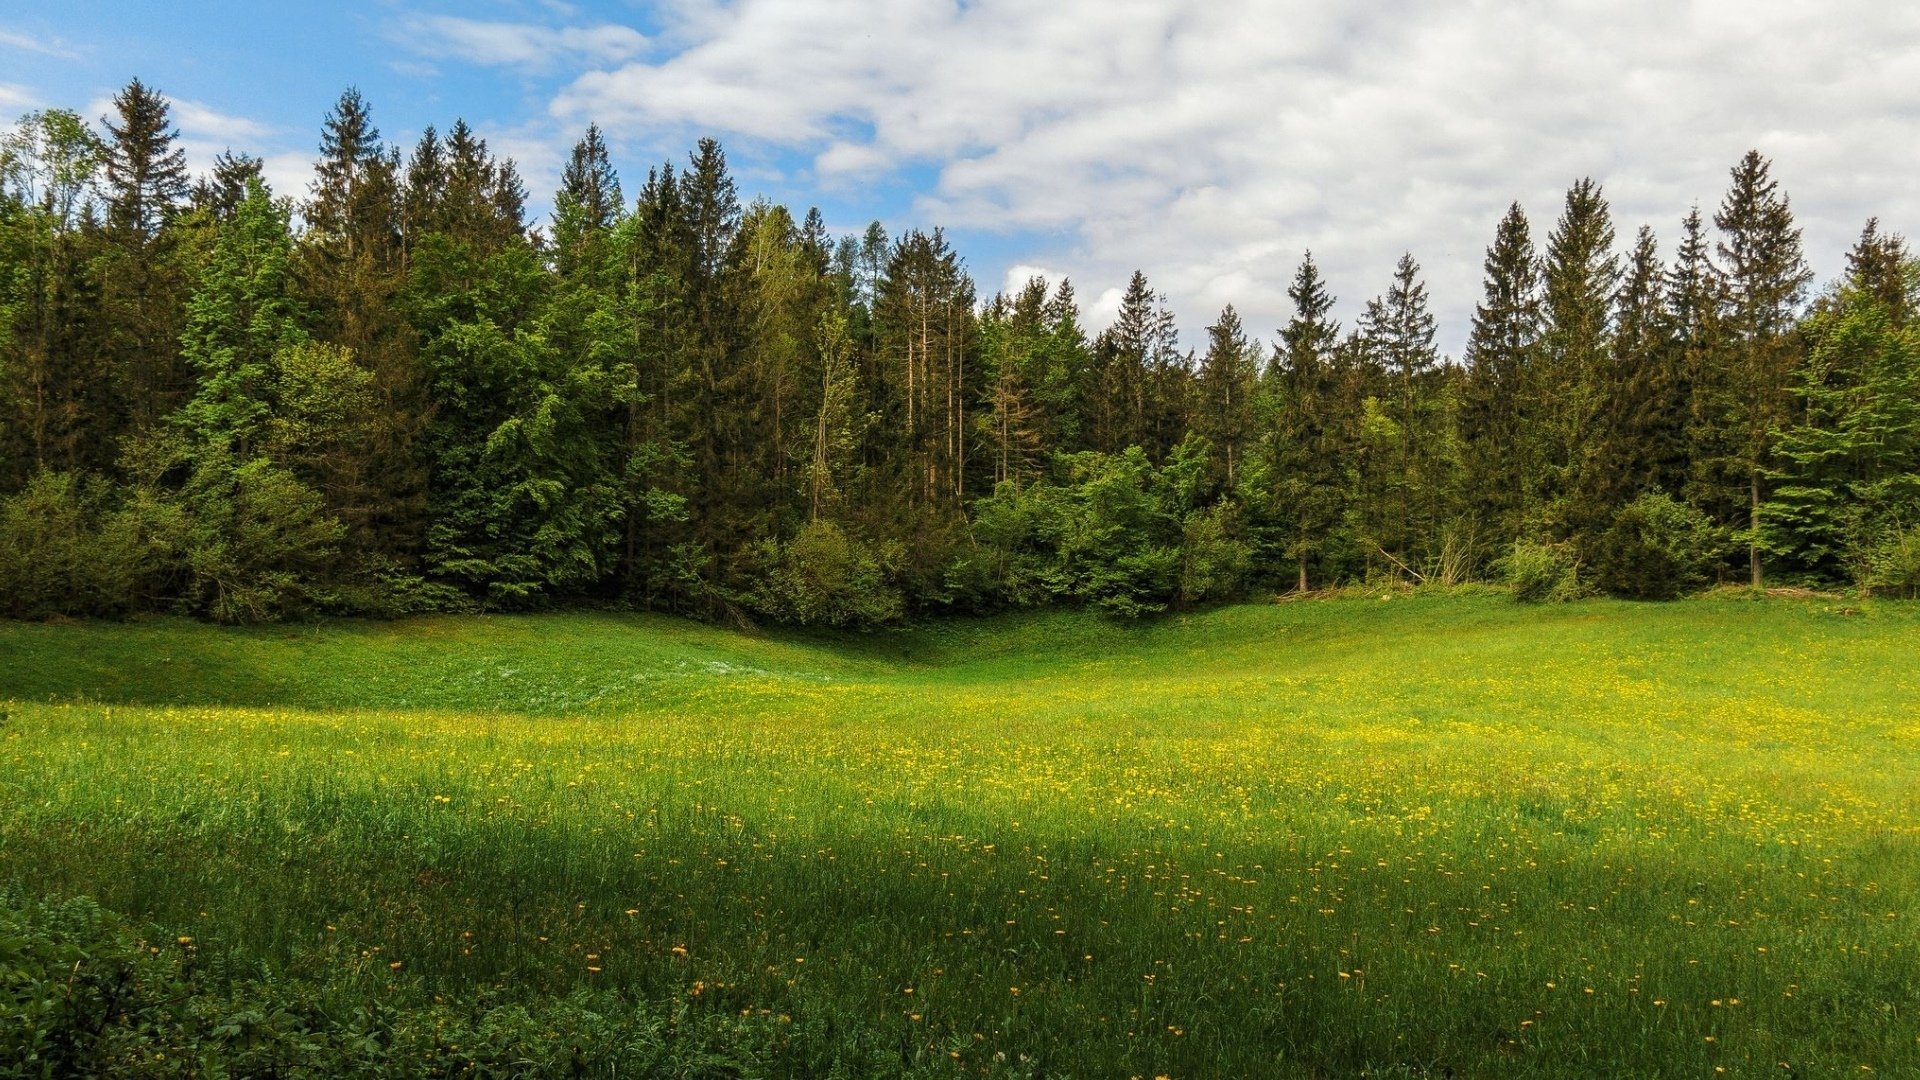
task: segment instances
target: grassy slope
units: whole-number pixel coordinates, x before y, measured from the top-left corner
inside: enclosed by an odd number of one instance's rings
[[[0,879],[55,893],[84,892],[217,946],[303,973],[391,980],[400,996],[502,983],[528,993],[599,982],[710,1008],[790,1016],[812,1034],[786,1067],[811,1072],[849,1038],[897,1047],[906,1066],[1081,1076],[1402,1073],[1703,1075],[1920,1068],[1915,896],[1920,894],[1920,611],[1884,606],[1850,618],[1821,603],[1517,606],[1489,597],[1236,607],[1129,629],[1066,613],[948,624],[877,639],[749,638],[663,619],[602,616],[466,619],[226,631],[183,623],[0,627],[0,698],[16,700],[0,749]]]

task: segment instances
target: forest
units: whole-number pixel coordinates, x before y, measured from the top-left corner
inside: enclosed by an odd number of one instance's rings
[[[649,171],[630,199],[595,127],[575,145],[547,221],[529,222],[526,180],[461,120],[405,149],[383,141],[365,98],[349,89],[325,119],[310,189],[271,192],[257,159],[230,150],[206,176],[190,176],[165,97],[136,79],[97,124],[60,109],[23,116],[0,142],[0,614],[29,618],[181,612],[224,622],[600,604],[728,620],[874,628],[928,612],[982,612],[1065,603],[1130,617],[1246,596],[1387,580],[1422,585],[1504,580],[1524,599],[1673,598],[1716,583],[1788,583],[1920,595],[1920,268],[1899,237],[1868,220],[1836,281],[1817,288],[1787,196],[1758,150],[1734,164],[1722,203],[1685,212],[1669,253],[1647,227],[1624,239],[1598,182],[1575,181],[1545,236],[1517,202],[1496,225],[1465,355],[1442,357],[1420,265],[1409,253],[1349,328],[1311,255],[1283,267],[1295,313],[1268,343],[1228,306],[1189,350],[1145,273],[1134,273],[1113,326],[1088,328],[1067,281],[984,298],[941,230],[830,236],[820,214],[742,198],[716,141]]]

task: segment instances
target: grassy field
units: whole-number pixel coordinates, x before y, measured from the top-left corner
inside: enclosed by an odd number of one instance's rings
[[[1135,1077],[1920,1075],[1920,609],[1817,601],[1519,606],[1496,596],[1454,596],[1233,607],[1126,629],[1073,613],[943,624],[877,638],[748,637],[660,618],[577,615],[227,630],[174,621],[0,628],[0,882],[21,898],[86,896],[139,922],[163,953],[408,1008],[529,1006],[588,990],[655,1011],[666,1033],[723,1020],[752,1053],[708,1060],[712,1074]]]

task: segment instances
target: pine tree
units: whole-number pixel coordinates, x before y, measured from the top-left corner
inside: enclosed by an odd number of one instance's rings
[[[1467,372],[1462,389],[1459,417],[1473,504],[1480,519],[1493,530],[1496,550],[1503,550],[1522,536],[1532,508],[1538,470],[1532,427],[1538,415],[1533,390],[1540,356],[1543,321],[1539,260],[1532,244],[1528,220],[1519,203],[1513,203],[1503,218],[1485,258],[1484,298],[1476,309],[1466,351]]]
[[[1095,447],[1114,454],[1133,444],[1143,447],[1152,461],[1160,461],[1179,439],[1175,431],[1183,410],[1184,387],[1173,319],[1162,296],[1152,289],[1144,273],[1135,270],[1122,297],[1116,321],[1096,345],[1100,402],[1096,410]]]
[[[256,456],[274,409],[275,355],[309,340],[292,287],[293,244],[287,207],[275,203],[258,182],[251,184],[232,222],[221,229],[189,302],[181,352],[198,379],[196,393],[173,417],[198,445],[243,462]]]
[[[224,151],[216,157],[212,171],[195,182],[191,196],[191,204],[194,210],[217,222],[229,222],[245,198],[249,181],[257,181],[266,187],[261,160],[246,154]]]
[[[1767,552],[1802,571],[1830,581],[1851,578],[1866,582],[1872,550],[1884,539],[1920,521],[1920,331],[1896,325],[1883,283],[1870,260],[1857,264],[1835,296],[1827,297],[1805,324],[1804,336],[1812,345],[1793,389],[1801,418],[1776,436],[1776,467],[1767,472],[1770,489],[1760,541]]]
[[[1600,508],[1578,505],[1573,498],[1593,452],[1594,427],[1602,407],[1611,330],[1610,317],[1621,274],[1613,249],[1616,237],[1602,189],[1590,179],[1581,179],[1568,190],[1562,215],[1548,241],[1542,272],[1545,325],[1537,380],[1530,393],[1538,410],[1534,426],[1540,441],[1537,497],[1562,535],[1588,527]]]
[[[1221,483],[1230,490],[1236,486],[1248,443],[1254,435],[1253,401],[1261,365],[1257,347],[1247,340],[1239,314],[1228,304],[1208,331],[1208,347],[1196,379],[1192,430],[1209,440]]]
[[[1572,495],[1568,526],[1584,561],[1594,563],[1618,512],[1641,494],[1676,491],[1683,472],[1685,401],[1675,362],[1677,353],[1668,334],[1663,269],[1652,230],[1641,228],[1615,303],[1611,342],[1601,370],[1594,417]]]
[[[612,166],[606,143],[597,125],[590,125],[584,136],[575,144],[564,172],[561,187],[554,200],[552,234],[556,271],[564,278],[576,277],[586,268],[605,268],[606,260],[605,246],[623,213],[623,199],[618,178]]]
[[[1270,534],[1270,555],[1295,569],[1295,585],[1302,592],[1310,589],[1312,565],[1325,557],[1331,534],[1345,512],[1347,426],[1339,414],[1337,365],[1341,327],[1331,316],[1335,303],[1311,253],[1307,252],[1293,277],[1287,294],[1296,308],[1263,372],[1258,391],[1259,454],[1249,482],[1241,486],[1253,509],[1250,518],[1257,534]]]
[[[146,431],[183,399],[188,387],[179,357],[180,314],[188,279],[179,263],[175,229],[169,228],[182,208],[189,188],[184,151],[177,146],[166,99],[136,79],[113,98],[115,114],[106,121],[108,139],[103,174],[106,196],[105,251],[97,266],[110,363],[117,385],[116,394],[126,403],[127,423],[134,431]],[[95,417],[102,438],[117,441],[119,416]]]
[[[172,129],[169,103],[158,93],[135,78],[112,99],[115,115],[104,123],[110,136],[104,164],[104,178],[107,191],[107,226],[114,233],[143,243],[153,241],[184,202],[190,188],[184,150],[175,144],[179,133]]]
[[[1902,237],[1880,233],[1878,218],[1869,218],[1859,238],[1847,257],[1847,275],[1854,288],[1869,295],[1880,304],[1895,327],[1904,327],[1912,317],[1912,286],[1907,275],[1911,257]]]
[[[1384,376],[1376,430],[1380,453],[1373,459],[1377,498],[1362,510],[1369,518],[1368,536],[1384,555],[1389,550],[1402,571],[1411,572],[1412,548],[1422,539],[1435,538],[1439,525],[1443,457],[1438,452],[1441,413],[1438,394],[1439,356],[1435,347],[1436,321],[1430,311],[1418,264],[1409,253],[1399,260],[1388,292],[1368,302],[1360,320],[1361,339],[1370,361]]]
[[[1770,163],[1756,151],[1750,151],[1732,171],[1732,185],[1714,221],[1723,236],[1717,249],[1726,301],[1726,372],[1714,387],[1720,391],[1716,420],[1729,430],[1732,454],[1727,472],[1744,474],[1748,489],[1747,537],[1751,578],[1755,587],[1762,585],[1763,480],[1771,452],[1774,432],[1789,420],[1792,398],[1789,388],[1799,347],[1794,338],[1795,322],[1812,274],[1802,258],[1801,232],[1794,223],[1790,204],[1770,175]]]

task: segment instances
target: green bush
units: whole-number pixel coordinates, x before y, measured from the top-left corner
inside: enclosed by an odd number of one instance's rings
[[[322,586],[344,530],[325,510],[321,496],[288,471],[261,457],[237,465],[223,455],[210,455],[197,466],[180,498],[182,528],[180,543],[189,580],[185,596],[190,607],[221,622],[240,623],[270,621],[325,606],[331,596]]]
[[[35,476],[24,490],[0,502],[0,614],[21,618],[41,618],[51,615],[119,616],[148,604],[156,579],[165,572],[171,553],[165,509],[138,494],[122,500],[109,485],[65,473],[45,472]]]
[[[1711,521],[1703,513],[1660,492],[1640,496],[1617,512],[1609,529],[1602,537],[1593,565],[1594,585],[1610,595],[1647,600],[1670,600],[1707,584],[1711,567],[1722,551],[1722,543]]]
[[[1516,600],[1527,603],[1562,602],[1576,599],[1582,594],[1577,562],[1569,545],[1518,541],[1511,553],[1498,562],[1503,579],[1512,587]]]
[[[1872,594],[1908,599],[1920,599],[1920,526],[1890,532],[1868,555],[1861,585]]]
[[[1233,504],[1224,501],[1209,509],[1195,512],[1187,516],[1181,550],[1180,592],[1182,600],[1188,603],[1234,599],[1243,594],[1252,567],[1252,547],[1241,535],[1239,516]]]
[[[894,545],[868,546],[829,520],[811,522],[785,544],[768,541],[755,548],[760,577],[745,599],[754,610],[778,620],[803,625],[870,628],[897,621],[904,615],[904,598],[890,580],[901,555]]]

